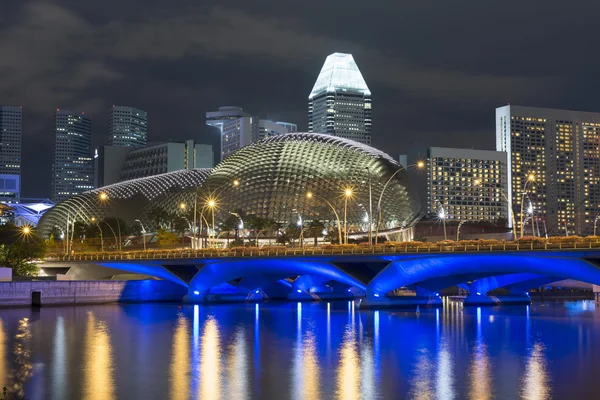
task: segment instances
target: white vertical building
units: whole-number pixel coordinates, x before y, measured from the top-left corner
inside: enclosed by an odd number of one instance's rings
[[[362,143],[370,145],[371,141],[371,93],[360,71],[351,54],[335,53],[328,56],[322,68],[315,84],[309,96],[309,132],[322,133],[349,139]]]
[[[509,167],[508,173],[511,184],[508,189],[515,215],[516,223],[520,225],[521,215],[521,203],[525,203],[525,211],[531,202],[535,214],[542,224],[542,235],[546,230],[549,235],[584,235],[593,233],[594,220],[600,212],[600,113],[507,105],[496,109],[496,149],[508,152]],[[524,211],[523,219],[527,219],[528,213]],[[535,179],[528,182],[528,175]]]
[[[132,107],[124,106],[113,106],[109,112],[108,137],[108,145],[113,146],[119,146],[142,147],[146,145],[147,141],[147,112]]]
[[[91,145],[91,120],[82,112],[57,109],[55,117],[55,139],[53,149],[52,179],[51,183],[52,189],[52,201],[58,202],[73,196],[94,188],[94,164]]]
[[[241,148],[252,143],[270,136],[281,134],[289,133],[297,131],[297,125],[286,122],[276,122],[260,119],[246,112],[240,107],[225,106],[216,111],[206,113],[206,123],[207,125],[219,128],[221,135],[221,161]]]
[[[427,209],[429,214],[438,214],[443,210],[448,219],[471,222],[482,221],[490,222],[495,224],[500,222],[508,223],[508,205],[503,196],[507,189],[507,154],[503,152],[482,150],[431,147],[428,151],[427,193],[428,197]]]
[[[21,178],[21,151],[22,129],[22,107],[0,106],[0,202],[16,203],[20,201]]]

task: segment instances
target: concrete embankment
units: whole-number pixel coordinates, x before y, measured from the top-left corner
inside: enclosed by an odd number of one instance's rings
[[[181,301],[187,293],[187,289],[182,286],[167,281],[157,280],[133,280],[129,281],[39,281],[17,282],[0,282],[0,307],[42,305],[62,305],[85,304],[119,302],[165,301]]]

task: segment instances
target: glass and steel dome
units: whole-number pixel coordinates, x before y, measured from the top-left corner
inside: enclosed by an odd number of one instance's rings
[[[216,227],[233,213],[269,218],[284,226],[302,221],[303,227],[316,220],[331,228],[337,227],[337,221],[347,221],[348,233],[368,232],[369,213],[372,209],[373,230],[380,214],[379,231],[399,230],[410,227],[418,219],[420,207],[414,190],[410,187],[406,173],[399,164],[388,155],[371,147],[350,140],[323,134],[307,133],[294,133],[274,136],[245,147],[228,157],[212,170],[200,169],[184,170],[122,182],[93,190],[73,197],[56,205],[43,216],[38,226],[40,233],[47,236],[53,228],[65,229],[67,219],[80,221],[89,224],[93,218],[100,220],[107,217],[118,217],[130,224],[139,219],[149,231],[157,228],[151,214],[158,209],[168,212],[176,211],[179,204],[184,203],[191,208],[196,198],[197,211],[209,219],[206,204],[213,199]],[[386,188],[378,208],[380,196],[387,183]]]
[[[270,218],[282,224],[296,223],[300,219],[304,222],[318,220],[333,228],[338,218],[343,221],[345,210],[349,232],[368,232],[369,210],[373,209],[373,224],[377,219],[378,201],[384,186],[391,176],[402,167],[388,155],[369,146],[345,139],[328,135],[311,133],[294,133],[274,136],[245,147],[228,157],[213,170],[198,193],[201,197],[214,199],[218,206],[217,219],[224,218],[226,213],[241,211],[247,215],[254,214],[263,218]],[[401,171],[389,182],[381,202],[381,219],[380,230],[400,229],[411,226],[418,217],[420,207],[416,195],[410,186],[405,171]],[[371,196],[369,196],[369,182],[371,182]]]
[[[148,214],[154,209],[158,207],[165,210],[176,210],[180,203],[193,201],[193,190],[201,185],[210,173],[211,169],[190,169],[161,174],[153,176],[121,182],[96,189],[74,196],[58,204],[46,212],[39,222],[37,229],[41,235],[48,236],[53,229],[66,230],[67,219],[78,221],[88,224],[94,219],[99,220],[109,217],[117,217],[131,225],[136,218],[143,223],[146,229],[151,230],[155,229],[154,223]]]

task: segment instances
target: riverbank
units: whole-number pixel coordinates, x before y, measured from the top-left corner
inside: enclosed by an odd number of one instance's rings
[[[0,282],[0,307],[31,306],[58,305],[94,304],[120,302],[141,302],[182,301],[188,290],[182,286],[164,280],[130,280],[128,281],[38,281],[16,282]]]

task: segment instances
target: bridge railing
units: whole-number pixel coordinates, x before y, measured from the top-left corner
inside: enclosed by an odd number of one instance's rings
[[[538,251],[553,250],[600,249],[600,242],[589,241],[584,243],[532,243],[507,242],[496,244],[451,244],[437,243],[413,245],[409,242],[405,244],[393,245],[365,246],[340,246],[289,248],[265,248],[207,249],[195,250],[191,249],[159,250],[120,252],[95,252],[75,253],[70,255],[60,254],[48,254],[43,260],[50,261],[102,261],[125,260],[145,260],[201,258],[242,257],[269,257],[311,255],[337,255],[370,254],[443,253],[476,252],[494,252],[538,250]]]

